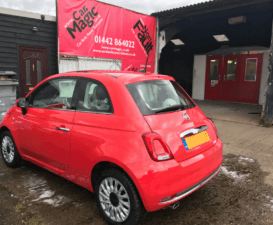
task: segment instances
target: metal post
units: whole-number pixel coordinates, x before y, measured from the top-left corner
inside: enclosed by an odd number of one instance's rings
[[[271,126],[273,123],[273,25],[272,27],[272,35],[270,51],[269,68],[269,75],[267,84],[266,97],[266,101],[264,111],[262,115],[262,118],[264,125],[269,126]]]
[[[59,52],[59,31],[58,16],[58,0],[56,0],[56,16],[57,30],[57,58],[58,62],[57,63],[57,68],[59,74],[60,55]]]
[[[160,55],[159,50],[159,19],[157,16],[156,21],[157,19],[157,24],[156,39],[156,51],[155,55],[156,53],[155,58],[155,74],[158,74],[159,70],[158,71],[159,65],[159,53]]]

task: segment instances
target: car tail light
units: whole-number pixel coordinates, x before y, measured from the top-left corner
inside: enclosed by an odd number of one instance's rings
[[[169,148],[165,142],[163,140],[159,134],[154,133],[143,134],[143,138],[148,151],[152,159],[156,161],[163,161],[173,159],[173,156]]]
[[[216,132],[217,140],[218,138],[218,132],[216,127],[213,121],[212,120],[212,119],[207,118],[210,123],[215,131]]]

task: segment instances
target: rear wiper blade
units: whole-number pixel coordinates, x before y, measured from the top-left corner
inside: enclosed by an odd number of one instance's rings
[[[183,105],[176,105],[174,106],[168,107],[164,109],[156,111],[155,113],[157,114],[160,113],[173,111],[182,110],[184,108]]]

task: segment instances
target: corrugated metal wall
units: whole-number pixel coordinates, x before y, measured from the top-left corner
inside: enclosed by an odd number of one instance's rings
[[[68,72],[71,71],[75,71],[79,70],[79,63],[77,59],[61,59],[60,61],[59,68],[59,72],[62,73]]]
[[[57,26],[56,22],[46,21],[35,19],[9,15],[4,14],[0,14],[0,71],[13,71],[17,73],[17,79],[19,80],[20,73],[19,58],[19,45],[44,47],[48,48],[49,58],[49,74],[47,75],[52,75],[58,73],[57,62]],[[33,29],[34,26],[38,28],[38,32],[34,32]],[[17,89],[17,96],[19,96],[19,86]]]
[[[66,59],[64,58],[60,59],[60,63],[59,68],[60,73],[63,73],[71,71],[84,70],[121,70],[121,60],[111,59],[98,59],[88,58],[84,58],[78,57],[80,58]]]

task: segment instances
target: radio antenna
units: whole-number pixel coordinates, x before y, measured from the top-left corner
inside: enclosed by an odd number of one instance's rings
[[[149,52],[146,60],[145,69],[137,71],[140,73],[146,73],[147,71],[147,67],[149,56]]]

